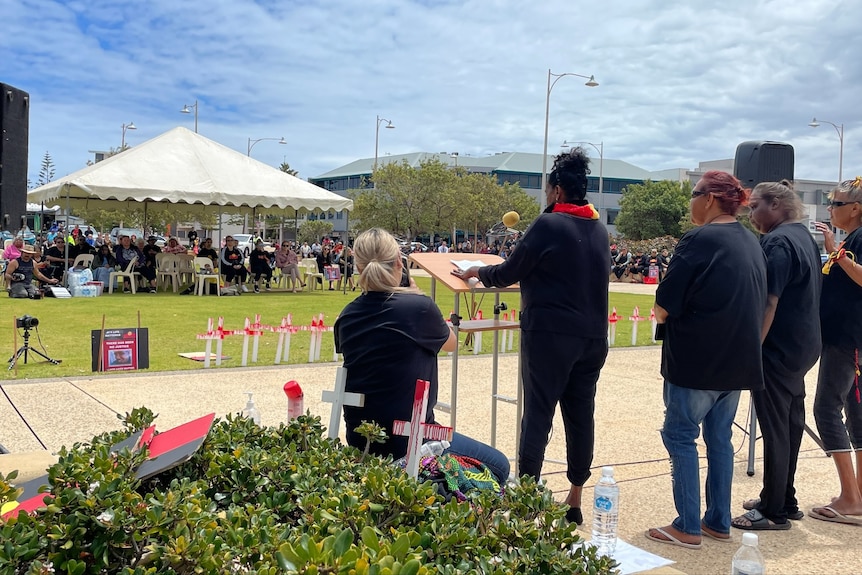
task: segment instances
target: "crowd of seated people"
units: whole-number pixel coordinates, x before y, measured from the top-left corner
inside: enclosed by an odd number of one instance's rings
[[[100,282],[105,292],[109,291],[111,272],[126,271],[130,263],[134,260],[133,272],[138,272],[142,287],[135,290],[144,293],[156,293],[161,253],[204,257],[211,261],[210,273],[219,273],[221,288],[231,288],[240,293],[253,289],[255,293],[272,290],[272,284],[280,275],[286,276],[286,287],[296,293],[305,287],[307,268],[303,267],[305,259],[315,260],[318,272],[329,271],[321,283],[326,282],[330,290],[335,290],[335,282],[345,282],[347,288],[355,290],[353,252],[341,242],[326,238],[311,244],[286,240],[276,249],[269,248],[260,238],[256,238],[254,250],[246,256],[236,239],[229,234],[219,248],[212,238],[200,237],[190,238],[188,247],[176,237],[169,237],[163,247],[157,246],[158,236],[145,236],[121,235],[114,245],[108,235],[79,227],[67,232],[59,225],[36,237],[30,259],[39,272],[32,275],[42,284],[63,282],[79,256],[87,254],[92,256],[92,260],[85,260],[84,265],[89,266],[94,282]],[[0,253],[0,258],[4,263],[18,259],[26,242],[19,236]],[[129,294],[132,290],[128,278],[122,278],[122,286],[116,278],[114,288]],[[478,244],[483,250],[505,249],[503,244],[490,247]],[[180,293],[186,294],[195,293],[194,282]],[[213,294],[219,287],[214,283],[208,286]]]
[[[611,245],[610,281],[626,281],[634,283],[642,283],[652,273],[656,283],[661,281],[671,261],[671,256],[668,248],[662,248],[661,252],[656,248],[651,248],[648,254],[641,248],[636,248],[633,256],[626,246]]]

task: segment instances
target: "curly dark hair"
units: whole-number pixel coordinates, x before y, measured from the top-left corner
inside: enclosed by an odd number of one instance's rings
[[[559,154],[555,159],[553,168],[547,180],[549,186],[559,185],[563,192],[567,203],[586,204],[587,182],[587,175],[591,173],[589,167],[590,160],[583,148],[577,147],[567,152]]]

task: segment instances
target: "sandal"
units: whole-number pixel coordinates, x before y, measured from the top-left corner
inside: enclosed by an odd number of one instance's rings
[[[657,527],[647,530],[645,533],[646,538],[658,542],[678,546],[689,549],[700,549],[702,545],[701,543],[688,543],[684,542],[670,534],[666,529]],[[658,537],[651,534],[653,530],[663,537]]]
[[[797,508],[791,512],[789,509],[785,509],[788,519],[796,521],[803,519],[805,515],[802,511]],[[759,506],[761,501],[760,498],[746,500],[742,505],[743,509],[749,511],[755,509]]]
[[[787,521],[783,523],[776,523],[763,516],[759,510],[753,509],[742,515],[731,520],[731,526],[740,529],[749,531],[772,530],[787,530],[791,528],[791,523]]]
[[[862,517],[845,514],[840,513],[832,507],[827,505],[828,506],[817,507],[813,508],[808,514],[812,518],[824,521],[857,526],[862,526]],[[822,511],[828,511],[831,515],[827,515]]]
[[[715,530],[708,527],[702,522],[701,525],[701,532],[703,536],[707,537],[720,542],[728,542],[732,541],[731,535],[729,533],[725,534]]]

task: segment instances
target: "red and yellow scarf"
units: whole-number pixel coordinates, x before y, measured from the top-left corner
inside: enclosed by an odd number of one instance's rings
[[[568,203],[561,203],[559,202],[554,204],[552,211],[554,213],[564,213],[578,217],[595,220],[599,219],[599,215],[592,204],[588,204],[581,206]]]

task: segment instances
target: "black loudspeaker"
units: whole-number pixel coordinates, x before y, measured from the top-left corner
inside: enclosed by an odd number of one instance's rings
[[[792,146],[785,143],[766,141],[748,141],[737,145],[734,167],[734,176],[739,179],[745,188],[752,188],[762,182],[775,182],[785,179],[793,181],[794,177],[794,150]]]
[[[0,229],[16,232],[21,225],[22,217],[26,215],[26,207],[28,159],[29,111],[30,98],[28,93],[6,84],[0,83]]]

